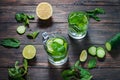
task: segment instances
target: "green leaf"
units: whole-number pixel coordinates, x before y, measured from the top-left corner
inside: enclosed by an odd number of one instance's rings
[[[75,62],[77,63],[74,64],[75,67],[79,67],[80,65],[80,61],[79,60]]]
[[[88,68],[91,69],[95,67],[96,67],[97,62],[95,58],[93,58],[89,60],[88,64]]]
[[[28,68],[28,63],[26,59],[24,59],[24,61],[23,65],[25,69],[26,72]]]
[[[70,77],[75,73],[71,70],[64,70],[62,73],[62,78],[63,76],[64,80],[70,80]]]
[[[39,32],[40,31],[37,31],[27,34],[27,37],[34,39],[38,36]]]
[[[28,65],[27,60],[24,59],[23,67],[19,67],[18,65],[18,61],[15,62],[15,67],[13,68],[9,68],[8,71],[9,75],[12,79],[13,80],[25,80],[23,77],[27,72]]]
[[[34,16],[32,15],[28,15],[24,13],[17,13],[15,16],[16,21],[19,22],[23,23],[26,27],[27,24],[28,26],[30,22],[29,21],[29,20],[33,20],[34,18]]]
[[[27,15],[28,19],[33,20],[35,17],[32,15]]]
[[[0,43],[1,45],[7,47],[11,47],[16,48],[20,46],[20,41],[18,39],[12,38],[6,38],[0,41]]]
[[[65,51],[65,49],[64,45],[62,45],[56,42],[53,42],[53,44],[51,44],[51,46],[55,52],[61,52],[61,53]]]
[[[96,21],[100,21],[101,19],[96,15],[100,14],[104,14],[105,13],[104,9],[100,8],[95,8],[95,10],[92,10],[86,11],[86,15],[90,18],[92,18],[96,20]]]
[[[25,26],[29,25],[30,21],[29,23],[29,19],[25,18],[27,19],[23,22]]]
[[[62,72],[62,76],[64,80],[91,80],[92,78],[92,76],[88,70],[81,67],[80,65],[80,61],[79,60],[75,62],[77,63],[74,64],[74,66],[71,66],[73,67],[67,70],[65,70]]]

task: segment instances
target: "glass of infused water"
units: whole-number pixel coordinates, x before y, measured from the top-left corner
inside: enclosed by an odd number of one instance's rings
[[[85,13],[83,12],[71,12],[68,17],[68,24],[69,22],[68,32],[69,36],[73,38],[74,39],[81,39],[85,37],[87,33],[88,27],[88,19]]]
[[[66,62],[68,58],[68,43],[66,39],[64,39],[66,38],[62,36],[55,33],[49,34],[47,32],[43,32],[42,35],[44,39],[43,41],[44,45],[44,47],[48,55],[48,59],[51,64],[56,65],[63,65],[65,62],[66,64]]]

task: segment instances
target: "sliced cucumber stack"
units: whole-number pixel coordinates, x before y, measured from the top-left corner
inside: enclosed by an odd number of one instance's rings
[[[105,48],[92,46],[90,48],[89,46],[88,52],[90,55],[95,56],[95,55],[99,58],[104,58],[104,57],[106,53],[104,49]]]

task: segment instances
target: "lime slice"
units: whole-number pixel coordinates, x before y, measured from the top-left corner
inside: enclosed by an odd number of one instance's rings
[[[63,40],[59,38],[55,38],[54,41],[55,42],[56,42],[62,45],[64,44],[64,41]]]
[[[51,45],[52,45],[53,41],[54,38],[50,38],[52,39],[47,40],[46,44],[47,48],[47,51],[51,53],[53,52],[53,49]]]
[[[85,62],[87,58],[87,51],[85,50],[84,49],[81,53],[79,58],[81,62]]]
[[[26,27],[24,26],[20,26],[17,28],[17,32],[20,34],[21,34],[25,33],[26,29]]]
[[[39,18],[43,20],[47,20],[48,19],[52,16],[53,10],[51,4],[47,2],[43,2],[39,3],[36,9],[36,13]]]
[[[32,45],[29,45],[25,46],[22,53],[23,57],[27,59],[31,59],[35,57],[36,53],[36,48]]]

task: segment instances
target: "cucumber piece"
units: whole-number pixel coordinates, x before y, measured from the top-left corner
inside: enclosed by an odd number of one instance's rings
[[[19,34],[24,34],[26,30],[26,27],[24,26],[18,26],[17,31]]]
[[[93,56],[97,55],[96,54],[96,49],[98,49],[94,46],[92,46],[88,48],[88,53]]]
[[[115,36],[105,43],[105,46],[108,51],[110,51],[114,48],[116,48],[120,43],[120,33],[116,34]]]
[[[54,41],[55,42],[56,42],[62,45],[64,44],[64,41],[63,40],[59,38],[55,38]]]
[[[97,50],[97,57],[100,58],[104,58],[105,54],[106,54],[105,51],[102,47],[98,47]]]

